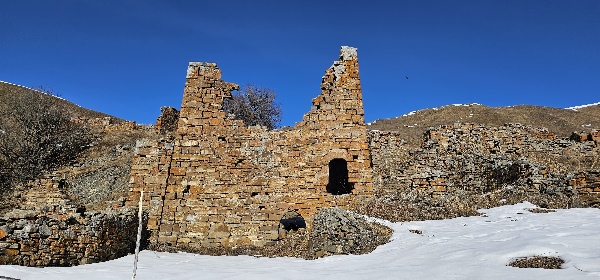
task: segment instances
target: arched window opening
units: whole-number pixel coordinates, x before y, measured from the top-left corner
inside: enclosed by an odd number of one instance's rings
[[[348,174],[348,169],[346,160],[339,158],[335,158],[329,162],[329,181],[326,187],[327,192],[335,195],[350,194],[354,188],[354,183],[348,182],[349,179]]]

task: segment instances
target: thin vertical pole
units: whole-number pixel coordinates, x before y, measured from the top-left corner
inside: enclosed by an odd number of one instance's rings
[[[143,197],[143,190],[142,190],[140,195],[139,208],[138,215],[139,219],[139,223],[138,227],[136,244],[135,253],[134,267],[133,270],[132,280],[135,280],[136,276],[137,267],[139,251],[141,239],[142,229],[142,219],[143,213],[142,209]]]

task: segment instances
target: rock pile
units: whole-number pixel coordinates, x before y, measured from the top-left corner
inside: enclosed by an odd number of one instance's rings
[[[594,163],[598,168],[600,149],[591,139],[581,142],[558,139],[544,129],[538,129],[518,124],[509,124],[503,127],[488,127],[470,124],[461,124],[430,129],[425,133],[422,148],[414,151],[403,152],[402,142],[398,140],[399,135],[375,131],[369,132],[375,173],[374,181],[378,190],[422,190],[433,197],[460,192],[480,194],[501,189],[508,186],[525,185],[531,193],[560,192],[569,195],[575,193],[600,194],[598,184],[597,169],[593,169]]]
[[[376,223],[369,222],[362,216],[352,212],[339,208],[327,208],[320,211],[316,216],[313,223],[313,227],[310,233],[309,244],[309,250],[310,254],[318,258],[320,257],[339,254],[364,254],[373,251],[377,246],[387,243],[391,235],[391,229]]]
[[[508,124],[502,127],[489,127],[471,124],[457,124],[429,129],[424,135],[422,146],[418,149],[411,149],[405,146],[401,135],[396,132],[382,131],[369,131],[370,148],[372,155],[374,175],[374,186],[378,197],[370,202],[357,207],[357,212],[394,221],[401,221],[450,218],[460,216],[477,215],[476,209],[493,207],[527,200],[540,206],[555,208],[600,206],[600,147],[588,136],[559,139],[545,130],[517,124]]]

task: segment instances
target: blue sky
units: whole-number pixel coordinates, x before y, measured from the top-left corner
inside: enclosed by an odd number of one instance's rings
[[[276,91],[283,110],[283,125],[293,125],[310,109],[311,99],[320,93],[320,81],[325,70],[338,58],[340,45],[350,45],[358,49],[366,121],[395,117],[414,110],[456,103],[479,103],[490,106],[529,104],[556,107],[565,107],[600,102],[600,0],[555,1],[550,0],[402,1],[259,1],[88,1],[0,0],[0,80],[28,86],[50,87],[61,96],[82,106],[141,123],[153,124],[162,106],[180,106],[188,61],[216,62],[223,72],[224,80],[242,85],[251,84],[270,88]]]

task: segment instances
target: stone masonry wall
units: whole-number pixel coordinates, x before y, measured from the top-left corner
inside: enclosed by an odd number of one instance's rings
[[[244,245],[262,246],[277,238],[280,220],[286,212],[294,211],[306,218],[309,229],[316,211],[325,207],[348,207],[357,199],[372,197],[372,173],[364,115],[356,49],[342,46],[340,58],[326,71],[321,84],[321,94],[314,99],[312,108],[297,125],[290,129],[270,131],[262,127],[246,127],[241,120],[235,120],[222,111],[223,99],[231,97],[231,91],[238,89],[237,85],[222,81],[220,69],[213,63],[189,63],[182,104],[174,140],[157,143],[142,143],[139,147],[140,153],[134,160],[131,183],[131,190],[127,205],[135,207],[141,190],[149,194],[143,203],[149,210],[148,227],[152,234],[151,241],[178,247],[211,246],[234,247]]]
[[[400,190],[421,190],[434,197],[457,192],[468,192],[483,193],[514,184],[526,184],[531,193],[556,192],[600,195],[600,173],[598,169],[600,148],[592,136],[594,132],[584,136],[575,135],[568,139],[558,139],[546,130],[517,124],[508,124],[502,127],[489,127],[472,124],[457,124],[432,128],[425,132],[421,149],[408,151],[404,148],[401,136],[397,132],[381,131],[370,131],[369,135],[371,152],[373,156],[374,180],[376,189],[383,194]],[[565,166],[570,160],[575,162],[574,170],[570,170]],[[579,163],[587,160],[587,164]]]
[[[25,200],[20,209],[16,209],[0,217],[0,265],[9,264],[31,266],[70,266],[105,261],[124,256],[131,252],[135,245],[135,237],[137,233],[137,219],[135,213],[127,211],[102,211],[86,212],[85,208],[72,203],[61,190],[63,182],[62,178],[52,175],[42,177],[29,185],[30,189],[24,193]]]
[[[94,118],[87,118],[81,117],[77,118],[71,120],[75,123],[80,123],[88,125],[95,128],[99,128],[105,131],[132,131],[138,129],[147,129],[147,126],[137,124],[135,121],[123,121],[116,119],[112,117]]]
[[[179,117],[179,111],[173,107],[165,106],[161,108],[161,115],[157,119],[155,126],[154,125],[155,132],[162,134],[175,131],[177,128],[177,124]]]

